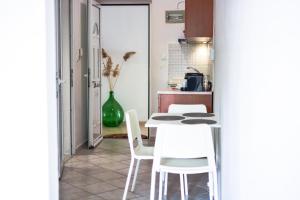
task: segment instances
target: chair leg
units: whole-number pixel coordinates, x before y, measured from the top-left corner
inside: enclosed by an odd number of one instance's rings
[[[131,158],[130,166],[129,169],[127,178],[125,187],[123,195],[123,198],[121,199],[126,200],[127,195],[130,182],[131,177],[134,164],[134,158]]]
[[[188,196],[188,187],[187,174],[184,174],[184,185],[185,191],[185,195]]]
[[[159,185],[159,198],[157,199],[162,200],[162,192],[163,186],[162,188],[163,183],[163,179],[164,173],[162,172],[160,172]]]
[[[181,194],[181,200],[185,200],[184,184],[183,175],[184,174],[180,174],[180,180]]]
[[[167,193],[168,187],[167,189],[168,185],[168,174],[169,173],[165,172],[164,186],[164,196],[168,195],[167,194]]]
[[[209,179],[208,183],[209,191],[209,199],[212,200],[213,200],[213,195],[214,197],[213,193],[214,191],[213,182],[213,177],[212,172],[209,172]]]
[[[135,188],[136,181],[139,168],[140,162],[140,160],[137,160],[137,164],[136,165],[134,177],[131,189],[131,192],[133,192]]]
[[[154,200],[155,196],[155,183],[156,179],[155,181],[156,177],[156,172],[154,168],[155,167],[152,167],[151,182],[150,196],[150,200]]]
[[[218,187],[217,181],[218,183],[217,178],[217,173],[215,170],[213,173],[213,186],[214,196],[214,200],[219,200]]]

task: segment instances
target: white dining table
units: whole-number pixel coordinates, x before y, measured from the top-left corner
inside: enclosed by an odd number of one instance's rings
[[[157,128],[159,125],[164,124],[175,124],[179,125],[182,124],[182,125],[184,124],[180,122],[183,120],[173,120],[169,121],[165,120],[158,120],[152,119],[153,117],[164,116],[182,116],[186,118],[184,119],[204,119],[213,120],[217,122],[216,124],[208,124],[213,128],[221,128],[221,123],[220,125],[219,121],[215,115],[211,117],[186,117],[182,115],[185,113],[153,113],[146,123],[145,122],[145,127],[150,128]]]
[[[159,120],[153,119],[153,117],[164,116],[182,116],[186,118],[183,120],[189,119],[202,119],[213,120],[217,122],[214,124],[208,124],[212,129],[213,139],[214,143],[215,157],[217,169],[218,179],[218,185],[219,195],[221,191],[221,165],[220,167],[221,161],[221,142],[220,144],[221,138],[221,125],[219,120],[215,115],[211,117],[189,117],[183,116],[183,113],[153,113],[150,117],[145,124],[145,127],[150,128],[158,128],[161,124],[166,124],[187,125],[181,122],[182,120],[172,120],[168,121],[166,120]],[[151,135],[151,131],[150,129],[149,134],[149,139]]]

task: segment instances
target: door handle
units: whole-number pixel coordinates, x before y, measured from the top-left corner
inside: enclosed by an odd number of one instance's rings
[[[84,49],[80,48],[79,47],[76,61],[78,63],[81,59],[83,56],[83,50]]]
[[[57,80],[58,85],[61,85],[65,83],[67,81],[60,79]]]
[[[99,87],[101,86],[101,82],[98,80],[93,80],[91,81],[92,83],[94,88]]]

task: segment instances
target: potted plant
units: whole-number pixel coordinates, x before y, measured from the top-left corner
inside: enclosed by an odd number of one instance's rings
[[[121,70],[123,65],[130,57],[136,53],[136,52],[131,51],[124,54],[122,63],[120,64],[116,64],[114,67],[111,56],[103,49],[102,50],[103,66],[103,70],[102,75],[107,78],[109,87],[109,96],[106,102],[103,104],[102,109],[102,117],[103,125],[109,127],[116,127],[120,125],[123,121],[124,117],[124,111],[122,107],[116,99],[115,100],[114,93],[114,89],[119,78]]]

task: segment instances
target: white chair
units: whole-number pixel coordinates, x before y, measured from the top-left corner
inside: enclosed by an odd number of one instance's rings
[[[215,161],[214,150],[211,128],[206,124],[202,124],[200,125],[162,125],[158,127],[157,132],[154,153],[154,157],[151,180],[151,186],[150,199],[154,200],[155,192],[155,182],[156,172],[160,172],[159,191],[159,199],[162,199],[162,173],[176,173],[180,175],[181,199],[185,200],[184,174],[190,174],[209,173],[209,186],[210,200],[218,200],[217,174]]]
[[[203,104],[171,104],[168,109],[168,113],[183,113],[196,112],[200,112],[207,113],[207,109],[205,105]]]
[[[171,104],[168,109],[168,113],[189,113],[194,112],[207,113],[207,109],[205,105],[203,104]],[[165,173],[164,182],[164,194],[166,197],[167,193],[167,187],[168,173]],[[188,175],[184,174],[184,178],[185,194],[188,195],[188,185],[187,176]]]
[[[126,122],[128,135],[128,139],[131,153],[131,160],[128,174],[124,191],[123,196],[123,200],[125,200],[127,196],[128,190],[133,169],[135,160],[137,160],[136,169],[135,167],[135,172],[131,189],[131,191],[134,191],[137,176],[140,163],[140,160],[147,159],[153,159],[153,147],[147,147],[143,145],[139,123],[137,116],[137,114],[135,110],[131,110],[127,112],[126,113]],[[137,144],[135,146],[135,140]]]

